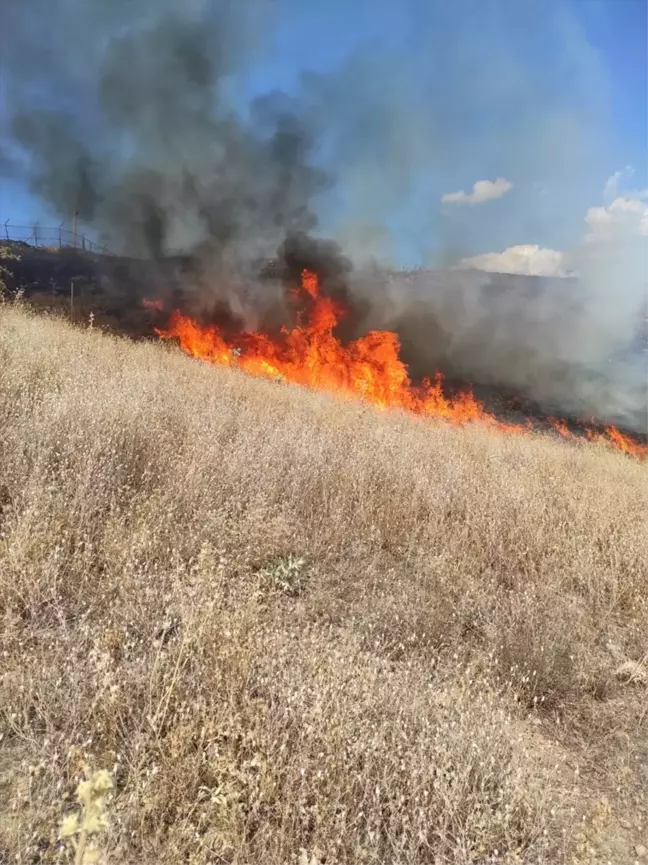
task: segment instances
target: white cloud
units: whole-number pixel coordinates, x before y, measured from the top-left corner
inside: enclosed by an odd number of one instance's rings
[[[468,193],[463,190],[444,194],[441,199],[442,203],[463,204],[468,204],[473,205],[500,198],[513,188],[513,184],[504,178],[498,178],[494,181],[486,180],[482,180],[478,181],[474,184],[472,192]]]
[[[506,249],[502,252],[491,252],[463,259],[456,267],[464,269],[469,268],[492,272],[538,276],[558,276],[563,277],[569,274],[563,269],[564,259],[563,252],[534,245],[517,245]]]
[[[589,228],[585,238],[586,243],[601,243],[635,237],[648,236],[648,190],[635,193],[630,197],[618,196],[608,205],[589,207],[584,220]]]
[[[609,203],[618,197],[620,181],[625,181],[630,179],[634,173],[633,167],[629,165],[617,171],[609,177],[605,184],[603,191],[603,198],[605,203]]]
[[[619,186],[625,186],[634,174],[634,169],[629,165],[617,171],[606,181],[603,191],[603,206],[589,207],[584,220],[589,228],[584,239],[586,244],[604,243],[612,241],[628,240],[634,238],[648,236],[648,190],[625,190],[621,195]]]
[[[563,277],[579,273],[592,281],[592,274],[597,271],[603,272],[605,262],[614,261],[614,266],[620,273],[621,267],[618,259],[619,249],[629,256],[629,250],[641,247],[641,253],[645,259],[645,244],[643,239],[648,237],[648,190],[629,191],[622,195],[618,194],[620,182],[630,180],[634,171],[629,165],[616,172],[606,181],[603,193],[604,205],[589,207],[584,218],[587,229],[580,243],[572,250],[562,251],[526,244],[509,247],[500,252],[490,252],[462,259],[456,267],[512,274]],[[472,201],[477,193],[479,184],[475,184],[473,195],[467,196],[464,192],[451,194],[453,201]],[[494,185],[487,181],[482,181],[490,186]],[[509,189],[508,181],[502,181]]]

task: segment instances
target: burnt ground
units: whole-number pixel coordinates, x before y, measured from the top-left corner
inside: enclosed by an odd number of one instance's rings
[[[196,277],[194,262],[188,257],[170,257],[158,262],[97,254],[80,249],[51,247],[35,247],[20,241],[9,241],[2,244],[14,257],[4,258],[2,278],[7,293],[11,295],[20,289],[32,307],[42,311],[54,311],[79,322],[88,322],[92,314],[94,326],[110,332],[138,339],[158,339],[153,327],[163,325],[166,313],[157,314],[143,307],[143,299],[165,296],[167,308],[187,308],[188,288]],[[583,433],[583,421],[595,429],[604,427],[602,419],[565,416],[556,406],[542,405],[524,393],[477,381],[468,382],[453,375],[452,369],[441,367],[449,394],[469,388],[485,408],[503,421],[522,424],[529,418],[540,428],[551,429],[550,418],[561,417],[571,431],[577,435]],[[642,442],[648,442],[648,435],[620,427],[621,431]],[[506,284],[506,290],[514,290],[514,284],[510,277],[502,277],[501,282]],[[525,290],[534,290],[534,277],[525,281]],[[219,317],[216,309],[211,312],[214,319]]]

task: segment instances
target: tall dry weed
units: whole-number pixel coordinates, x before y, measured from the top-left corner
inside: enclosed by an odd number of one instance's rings
[[[107,847],[111,862],[504,862],[577,861],[583,849],[593,862],[630,855],[645,828],[645,717],[640,675],[617,676],[623,663],[643,671],[646,653],[646,466],[595,444],[581,447],[540,436],[499,436],[479,428],[454,429],[205,366],[157,344],[134,344],[5,305],[0,312],[0,735],[0,854],[15,862],[57,862],[62,852],[55,828],[71,804],[85,764],[106,766],[115,782]],[[605,825],[591,817],[602,799],[609,803]]]

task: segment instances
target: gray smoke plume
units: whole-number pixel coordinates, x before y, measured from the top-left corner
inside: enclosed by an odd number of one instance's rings
[[[327,182],[324,173],[308,164],[311,136],[288,96],[272,93],[253,102],[245,119],[235,114],[226,95],[230,76],[245,61],[250,42],[249,13],[262,9],[260,3],[154,3],[101,1],[52,3],[34,1],[6,8],[12,41],[4,47],[3,67],[8,73],[7,89],[14,111],[11,130],[15,141],[29,156],[28,173],[32,188],[59,214],[67,218],[75,209],[81,224],[91,225],[114,252],[157,259],[175,253],[210,254],[213,259],[236,261],[272,255],[286,234],[313,229],[317,220],[308,202]]]
[[[281,284],[294,279],[296,265],[319,267],[326,289],[343,294],[354,308],[343,333],[350,337],[371,326],[397,329],[405,356],[415,379],[441,367],[452,377],[524,393],[552,412],[609,419],[640,431],[646,428],[646,360],[636,338],[645,294],[644,272],[624,251],[593,256],[591,246],[573,253],[580,280],[549,280],[437,269],[489,249],[494,224],[508,226],[521,243],[533,242],[533,233],[557,222],[555,209],[542,211],[533,185],[540,177],[555,189],[568,187],[578,202],[595,165],[606,83],[591,49],[563,12],[560,0],[469,4],[469,25],[445,3],[412,4],[414,37],[407,51],[368,46],[329,75],[304,75],[295,95],[270,93],[241,110],[232,94],[282,4],[244,0],[0,0],[3,25],[2,85],[10,116],[4,166],[26,176],[33,190],[64,220],[74,211],[114,252],[161,262],[178,253],[191,261],[184,304],[194,314],[213,314],[217,304],[247,329],[276,324],[284,314]],[[445,192],[456,188],[454,176],[470,162],[475,139],[493,178],[503,171],[515,179],[515,190],[489,220],[469,208],[444,211],[431,196],[430,177],[444,177]],[[551,23],[559,50],[550,68],[528,64],[521,36],[533,27],[532,18]],[[433,270],[393,275],[394,261],[401,259],[394,225],[398,220],[410,253]],[[259,280],[259,261],[279,258],[275,279]],[[312,239],[323,227],[337,239],[339,248]],[[160,269],[157,290],[166,291]]]
[[[512,394],[536,403],[537,408],[548,414],[615,424],[645,435],[647,424],[648,343],[645,317],[638,316],[636,307],[623,313],[623,326],[607,329],[604,321],[591,313],[592,295],[590,285],[577,279],[548,278],[457,270],[422,270],[406,273],[354,275],[354,296],[369,298],[361,328],[392,328],[401,335],[402,355],[415,379],[441,368],[450,377]]]

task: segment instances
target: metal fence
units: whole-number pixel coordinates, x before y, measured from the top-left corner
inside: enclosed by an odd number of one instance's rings
[[[59,227],[43,226],[38,222],[31,225],[19,225],[11,224],[8,220],[2,224],[2,231],[3,239],[10,241],[20,241],[36,247],[59,248],[77,248],[101,254],[112,255],[111,251],[104,246],[96,243],[83,234],[63,228],[63,222]]]

